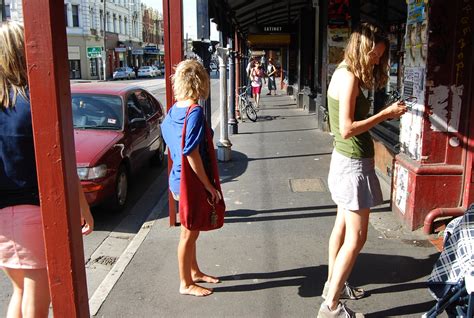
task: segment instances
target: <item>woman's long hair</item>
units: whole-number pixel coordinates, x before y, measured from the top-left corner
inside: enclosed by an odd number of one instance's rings
[[[384,87],[388,80],[388,63],[389,41],[385,34],[380,27],[374,25],[369,23],[361,23],[352,33],[346,47],[344,57],[345,61],[348,65],[349,70],[359,79],[360,86],[365,89],[370,89],[375,86],[376,89],[380,89]],[[369,53],[379,43],[384,43],[385,47],[384,53],[380,59],[378,65],[371,65]]]
[[[0,26],[0,107],[13,107],[15,104],[17,95],[20,94],[26,98],[26,88],[28,83],[26,62],[24,40],[24,30],[22,25],[16,22],[2,22]]]

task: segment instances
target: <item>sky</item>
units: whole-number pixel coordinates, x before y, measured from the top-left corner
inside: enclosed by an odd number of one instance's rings
[[[189,38],[196,39],[196,0],[182,0],[183,6],[183,37],[185,38],[187,33]],[[142,0],[141,2],[156,9],[160,12],[163,13],[162,6],[162,0]],[[211,23],[211,40],[219,40],[218,32],[216,29],[215,24]]]

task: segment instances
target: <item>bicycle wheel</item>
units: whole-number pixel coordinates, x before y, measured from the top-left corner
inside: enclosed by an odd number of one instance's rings
[[[248,104],[247,105],[246,109],[246,114],[249,119],[253,122],[256,122],[257,118],[257,114],[254,108]]]

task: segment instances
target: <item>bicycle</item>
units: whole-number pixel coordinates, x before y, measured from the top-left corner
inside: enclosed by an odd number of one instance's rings
[[[244,122],[243,117],[244,112],[250,121],[255,122],[257,121],[257,113],[252,101],[249,99],[248,94],[247,86],[241,86],[243,87],[239,87],[238,102],[238,104],[240,115],[242,122]]]

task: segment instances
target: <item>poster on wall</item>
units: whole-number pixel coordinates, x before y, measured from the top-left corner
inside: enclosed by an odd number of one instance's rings
[[[328,25],[331,26],[348,27],[349,25],[350,15],[349,0],[329,0],[328,7]]]
[[[398,208],[403,215],[406,213],[406,208],[408,197],[408,185],[409,177],[408,170],[396,163],[395,170],[395,178],[396,182],[394,198],[395,199],[395,203]]]
[[[428,41],[428,32],[427,28],[428,24],[427,11],[425,0],[408,0],[408,6],[405,42],[405,47],[406,51],[405,58],[405,65],[410,66],[425,66],[426,62]]]
[[[405,99],[414,97],[416,102],[409,105],[410,106],[409,110],[400,120],[400,142],[401,146],[400,151],[412,159],[417,160],[421,160],[422,137],[421,133],[423,129],[423,116],[425,108],[424,105],[425,70],[423,67],[405,67],[404,76],[403,98]]]

